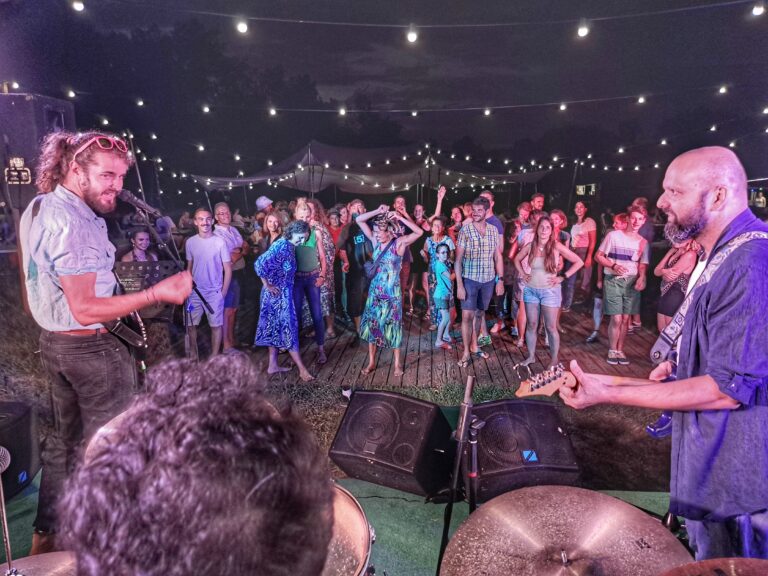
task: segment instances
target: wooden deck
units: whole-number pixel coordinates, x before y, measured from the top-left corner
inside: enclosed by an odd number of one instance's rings
[[[394,376],[392,350],[378,350],[375,371],[365,377],[359,373],[367,361],[367,343],[354,347],[354,333],[337,325],[338,338],[326,340],[327,363],[322,366],[316,364],[316,347],[312,338],[301,338],[301,354],[310,371],[317,376],[319,384],[370,389],[408,387],[412,386],[438,388],[448,383],[463,384],[468,375],[475,376],[475,385],[516,389],[521,382],[513,366],[524,359],[524,349],[517,348],[508,330],[493,338],[493,345],[484,348],[491,356],[486,360],[473,359],[467,369],[460,369],[457,364],[462,351],[460,342],[450,351],[434,348],[435,333],[428,330],[428,322],[415,316],[404,316],[403,327],[404,376]],[[607,365],[607,330],[608,318],[604,318],[599,342],[589,345],[584,341],[592,328],[592,318],[583,312],[573,311],[562,316],[561,323],[567,333],[561,335],[560,360],[564,363],[576,358],[586,371],[638,377],[646,377],[652,367],[647,355],[656,337],[655,333],[645,327],[627,337],[625,352],[631,363],[628,367]],[[540,338],[536,354],[537,362],[531,366],[534,373],[542,371],[550,362],[550,354]],[[293,371],[270,376],[270,382],[294,381],[298,374]],[[266,349],[259,349],[255,355],[255,360],[267,363]],[[292,364],[287,354],[281,356],[280,363],[287,366]]]

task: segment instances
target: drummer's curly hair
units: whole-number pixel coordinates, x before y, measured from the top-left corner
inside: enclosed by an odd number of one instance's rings
[[[288,409],[281,414],[263,398],[264,382],[248,357],[239,354],[218,356],[200,365],[187,360],[171,360],[151,370],[147,378],[149,393],[139,397],[106,443],[104,439],[70,478],[60,508],[60,531],[65,548],[76,553],[79,573],[90,575],[114,575],[179,576],[193,574],[252,574],[317,576],[323,569],[332,528],[332,490],[326,461],[306,424]]]

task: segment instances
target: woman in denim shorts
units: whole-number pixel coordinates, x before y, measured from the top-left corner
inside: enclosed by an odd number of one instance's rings
[[[583,260],[557,240],[553,232],[554,227],[549,216],[542,216],[536,226],[534,240],[522,248],[515,260],[515,266],[524,282],[523,299],[527,318],[525,336],[529,356],[520,364],[526,366],[535,361],[537,331],[540,315],[543,315],[545,327],[549,338],[551,357],[551,366],[558,364],[559,342],[559,334],[556,328],[558,316],[562,300],[561,283],[583,267]],[[561,259],[565,259],[572,264],[563,277],[558,275]]]

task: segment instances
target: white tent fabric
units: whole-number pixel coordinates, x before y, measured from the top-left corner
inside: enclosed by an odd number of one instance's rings
[[[452,189],[472,186],[485,187],[514,183],[536,183],[547,174],[548,170],[529,172],[492,172],[479,169],[466,162],[452,158],[447,153],[424,147],[410,146],[406,147],[366,149],[337,147],[313,141],[305,147],[264,171],[251,176],[237,178],[194,175],[195,181],[209,191],[226,189],[266,182],[272,185],[289,187],[312,195],[333,186],[342,191],[358,194],[379,194],[389,191],[402,191],[416,185],[434,189],[441,185]]]

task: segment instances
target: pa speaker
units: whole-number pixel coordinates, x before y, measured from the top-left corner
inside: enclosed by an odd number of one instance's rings
[[[451,473],[454,445],[451,439],[452,428],[437,405],[392,392],[374,391],[359,391],[354,393],[330,450],[330,458],[349,476],[419,495],[429,496],[448,486]]]
[[[39,442],[36,417],[35,413],[31,406],[20,402],[0,402],[0,445],[6,448],[11,456],[10,466],[2,473],[2,482],[5,499],[8,500],[17,494],[29,484],[40,469]]]
[[[25,168],[31,169],[31,182],[35,182],[38,156],[41,142],[48,133],[65,130],[75,131],[75,116],[73,103],[67,101],[34,94],[0,94],[0,158],[3,169],[9,167],[11,158],[21,158]],[[11,184],[9,187],[11,207],[22,211],[36,194],[36,187],[32,184]]]
[[[476,405],[472,413],[486,424],[478,433],[478,458],[479,478],[478,501],[483,502],[503,493],[519,488],[540,485],[574,485],[579,479],[579,469],[570,439],[564,429],[555,405],[551,402],[531,400],[501,400]]]

